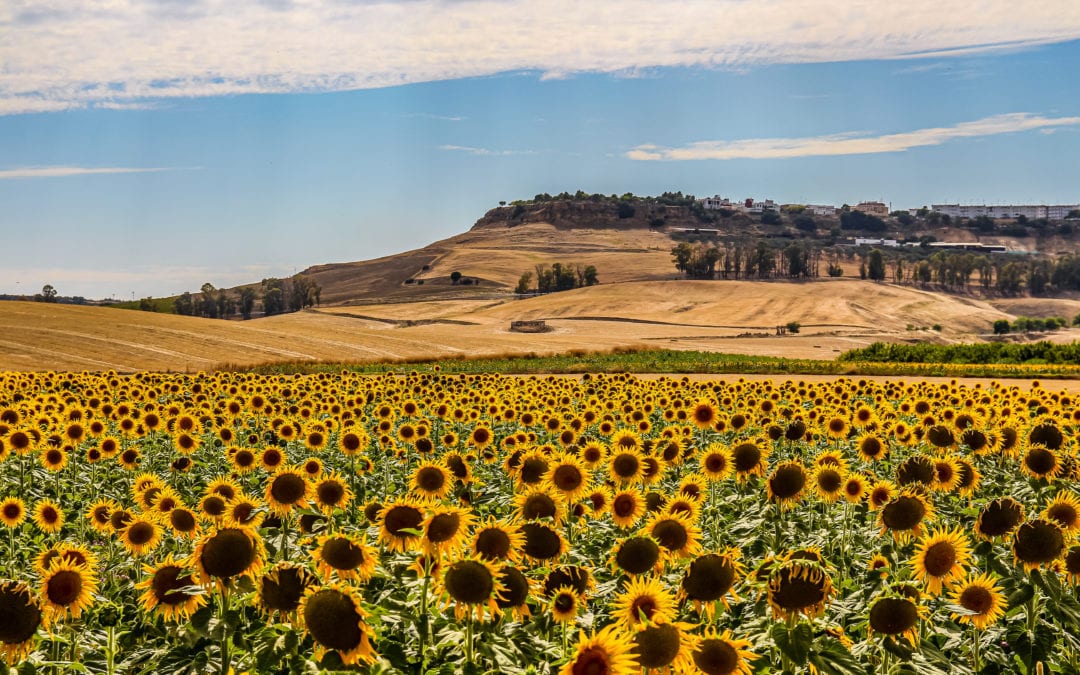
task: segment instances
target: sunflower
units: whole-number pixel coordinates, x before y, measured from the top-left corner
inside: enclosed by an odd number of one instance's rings
[[[143,565],[143,571],[149,577],[134,587],[143,591],[140,601],[145,611],[161,616],[167,621],[188,620],[192,614],[206,603],[205,593],[193,588],[197,583],[191,574],[185,574],[184,566],[173,558],[171,553],[157,565]]]
[[[472,537],[471,547],[473,554],[483,559],[495,561],[516,562],[520,560],[525,538],[518,525],[512,521],[499,521],[490,516],[487,520],[475,528]]]
[[[166,519],[169,527],[176,536],[183,538],[197,536],[201,529],[195,512],[183,507],[179,507],[171,510]]]
[[[496,604],[500,613],[509,613],[519,620],[523,620],[531,615],[527,602],[529,597],[530,589],[529,581],[521,571],[513,567],[503,566],[500,578],[499,578],[504,590],[496,599]]]
[[[380,529],[378,541],[394,552],[404,552],[413,550],[420,545],[420,529],[425,518],[425,514],[421,507],[420,503],[408,498],[401,498],[386,504],[379,513],[378,522]]]
[[[868,462],[875,462],[883,459],[888,455],[889,451],[888,445],[878,436],[869,432],[865,432],[858,437],[855,442],[859,457]]]
[[[698,429],[703,430],[712,428],[718,417],[718,410],[711,402],[703,400],[695,404],[689,413],[689,419]]]
[[[788,461],[776,465],[766,481],[767,493],[769,501],[778,504],[785,509],[792,507],[801,500],[807,485],[808,477],[805,469],[801,462],[795,461]]]
[[[271,446],[264,449],[260,457],[260,462],[265,470],[272,472],[277,471],[286,461],[285,453],[279,448]]]
[[[932,596],[941,594],[943,584],[947,584],[963,575],[965,566],[971,563],[971,550],[970,543],[957,527],[952,530],[937,529],[927,534],[919,541],[913,558],[909,561],[915,579],[926,581],[927,590]]]
[[[736,473],[736,477],[740,482],[748,480],[752,475],[763,476],[767,466],[767,460],[769,453],[768,446],[753,440],[745,440],[732,445],[731,452],[732,466]]]
[[[448,564],[444,568],[440,583],[440,591],[447,606],[454,604],[456,620],[460,621],[473,614],[478,621],[484,621],[486,609],[494,616],[499,611],[496,600],[505,590],[501,583],[502,571],[502,563],[484,560],[474,556],[470,556]]]
[[[258,500],[243,495],[239,495],[226,503],[223,521],[226,526],[243,526],[258,530],[266,516],[264,505]]]
[[[196,545],[188,564],[197,569],[200,582],[205,586],[213,581],[219,584],[227,584],[231,578],[258,573],[263,566],[266,554],[262,540],[255,531],[245,527],[223,527],[216,528],[201,538]]]
[[[410,482],[410,488],[418,497],[435,500],[445,498],[452,485],[453,478],[449,471],[439,463],[428,461],[424,461],[413,471]]]
[[[562,668],[559,675],[636,675],[641,670],[632,652],[634,646],[626,637],[620,636],[617,625],[609,625],[598,633],[586,634],[583,630],[570,660]]]
[[[984,540],[991,540],[1010,535],[1019,524],[1024,520],[1025,510],[1023,505],[1011,497],[1003,497],[988,502],[980,512],[975,524],[974,530],[977,537]]]
[[[934,474],[934,479],[931,486],[934,490],[945,492],[951,492],[959,488],[961,477],[960,466],[955,457],[943,456],[933,460]]]
[[[282,560],[260,577],[256,585],[257,595],[257,606],[266,616],[271,616],[275,613],[284,618],[292,618],[299,607],[306,591],[317,583],[317,578],[304,566]]]
[[[118,532],[121,542],[131,555],[136,557],[144,555],[154,550],[161,542],[161,534],[159,526],[153,518],[138,516],[131,521],[127,526]]]
[[[316,541],[317,547],[311,554],[315,562],[318,571],[326,581],[330,581],[332,575],[336,574],[340,580],[353,579],[362,582],[369,580],[374,574],[376,565],[376,552],[366,544],[362,537],[358,537],[343,533],[321,535]]]
[[[811,561],[796,559],[786,561],[774,567],[768,582],[768,601],[773,613],[774,618],[788,618],[800,613],[812,618],[824,612],[825,605],[833,591],[831,579],[821,565]]]
[[[642,481],[644,470],[642,458],[637,450],[629,449],[623,449],[613,444],[613,451],[608,460],[609,474],[611,480],[618,484],[627,485]]]
[[[1073,544],[1066,552],[1064,556],[1064,572],[1069,583],[1076,585],[1080,582],[1080,545]]]
[[[1056,450],[1037,444],[1030,444],[1021,456],[1021,470],[1026,474],[1034,478],[1052,480],[1061,472],[1062,462]]]
[[[727,597],[729,592],[737,602],[740,598],[733,590],[735,583],[743,576],[743,569],[739,559],[739,549],[730,548],[718,553],[707,553],[696,558],[687,566],[680,585],[679,599],[690,599],[699,613],[704,613],[711,622],[714,614],[716,603],[721,602],[725,608],[729,608]]]
[[[631,580],[620,594],[616,595],[612,601],[612,617],[628,631],[632,631],[644,625],[671,622],[678,613],[674,597],[657,578],[639,577]]]
[[[692,652],[697,648],[697,641],[689,632],[690,625],[683,623],[672,622],[668,623],[649,624],[635,632],[632,637],[634,645],[632,653],[644,675],[649,675],[653,673],[684,672],[691,670]]]
[[[601,519],[603,515],[611,510],[611,504],[613,497],[612,492],[605,486],[594,487],[596,488],[584,495],[584,502],[588,508],[585,514],[594,519]]]
[[[730,476],[733,469],[732,459],[729,450],[721,444],[717,443],[709,446],[700,453],[698,458],[702,473],[711,481],[718,481],[723,480]]]
[[[54,447],[48,447],[41,452],[39,459],[42,466],[51,473],[55,473],[61,471],[67,466],[68,460],[68,455],[63,449]]]
[[[357,589],[334,584],[329,586],[312,586],[307,589],[299,606],[299,612],[307,632],[312,638],[316,645],[315,657],[320,661],[328,650],[336,650],[344,664],[373,663],[378,658],[371,646],[372,631],[365,622],[366,614],[362,608]]]
[[[606,458],[608,451],[607,446],[600,441],[591,440],[583,444],[579,450],[579,458],[584,467],[588,470],[593,470]]]
[[[867,569],[872,573],[876,573],[882,579],[887,578],[890,565],[889,559],[882,555],[878,554],[873,556],[867,565]]]
[[[552,594],[548,604],[548,609],[554,621],[561,624],[573,624],[580,608],[582,602],[577,593],[570,587],[563,586],[555,590]]]
[[[701,531],[690,519],[683,515],[654,513],[646,523],[643,530],[657,541],[665,553],[666,557],[675,559],[695,555],[700,548]]]
[[[41,531],[47,533],[56,533],[60,531],[65,521],[64,514],[58,504],[51,500],[46,499],[38,502],[34,510],[34,522]]]
[[[849,425],[848,420],[845,416],[837,415],[833,415],[826,420],[825,425],[825,431],[829,437],[837,440],[842,439],[847,437],[849,430]]]
[[[1012,546],[1015,562],[1023,566],[1026,572],[1051,563],[1061,558],[1065,550],[1065,534],[1063,530],[1056,522],[1043,519],[1036,519],[1023,524],[1019,527],[1014,535]]]
[[[850,474],[844,480],[840,490],[843,497],[848,503],[857,504],[862,502],[867,493],[867,486],[864,478],[858,474]]]
[[[422,523],[424,551],[429,555],[435,555],[455,552],[462,548],[469,529],[473,526],[475,518],[471,510],[453,506],[441,506],[435,508]]]
[[[977,492],[981,482],[981,474],[972,462],[964,458],[957,458],[955,461],[957,465],[959,477],[956,487],[957,492],[961,497],[970,498]]]
[[[638,522],[645,512],[645,504],[638,490],[631,489],[617,492],[612,499],[611,508],[612,519],[616,526],[623,528],[631,528]]]
[[[561,523],[564,512],[564,503],[559,493],[553,494],[542,487],[532,487],[518,494],[514,499],[515,517],[525,521],[549,518],[557,525]]]
[[[524,540],[521,550],[525,557],[537,561],[555,561],[567,551],[567,544],[557,529],[545,523],[539,522],[529,522],[521,525],[518,529]]]
[[[896,482],[902,487],[917,483],[928,487],[934,484],[936,477],[934,465],[931,459],[923,455],[912,455],[902,462],[896,469]]]
[[[870,606],[868,634],[878,633],[893,638],[900,636],[905,637],[910,644],[915,645],[919,643],[918,621],[926,616],[926,609],[919,606],[909,597],[888,595],[879,598]]]
[[[635,536],[621,540],[613,547],[609,563],[614,569],[618,569],[627,574],[634,575],[644,574],[651,571],[658,573],[662,568],[661,550],[658,543],[652,538],[648,536]]]
[[[965,610],[964,614],[954,613],[950,616],[962,623],[969,623],[979,630],[983,630],[994,623],[1003,616],[1007,603],[995,577],[988,574],[977,576],[970,574],[965,578],[956,582],[950,589],[950,599],[952,604]]]
[[[264,498],[272,512],[278,515],[286,515],[296,508],[302,508],[308,505],[312,490],[312,484],[302,472],[293,468],[286,467],[278,470],[268,479]]]
[[[882,535],[887,531],[892,533],[894,540],[901,542],[906,541],[909,536],[920,536],[923,524],[933,519],[934,511],[932,504],[916,491],[908,489],[893,498],[880,509],[877,520]]]
[[[336,510],[346,508],[353,498],[353,493],[340,475],[332,471],[326,473],[314,482],[313,492],[316,506],[325,514],[329,516]]]
[[[25,583],[8,580],[0,580],[0,619],[0,652],[6,664],[13,666],[27,658],[33,649],[35,633],[42,622],[42,611],[31,589]]]
[[[1042,514],[1043,518],[1054,522],[1062,528],[1069,537],[1080,530],[1080,500],[1073,493],[1061,490],[1052,501],[1048,503]]]
[[[340,435],[338,441],[338,446],[342,453],[350,457],[355,455],[370,444],[370,440],[366,433],[361,430],[353,429]]]
[[[751,641],[735,639],[729,629],[718,634],[715,628],[709,628],[698,643],[692,654],[692,660],[698,671],[706,675],[752,675],[753,671],[749,663],[758,659],[758,655],[748,650],[751,645]]]
[[[589,485],[588,475],[585,468],[577,458],[568,454],[557,455],[549,466],[544,479],[544,484],[558,492],[567,503],[572,503],[581,498],[588,489]]]
[[[52,562],[61,558],[77,565],[83,565],[92,570],[97,566],[97,556],[85,547],[81,545],[64,542],[54,547],[43,550],[35,559],[34,570],[39,576],[45,574]]]
[[[23,523],[26,517],[26,509],[22,500],[17,497],[6,497],[0,504],[0,520],[6,527],[14,529]]]
[[[78,565],[63,558],[58,558],[52,562],[41,578],[40,593],[41,602],[44,612],[43,623],[47,628],[56,621],[68,617],[76,618],[93,603],[93,597],[97,590],[97,577],[91,569],[84,565]]]

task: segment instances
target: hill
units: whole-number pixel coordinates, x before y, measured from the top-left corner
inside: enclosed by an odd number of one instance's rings
[[[613,283],[526,299],[467,298],[327,307],[249,321],[226,321],[97,307],[0,301],[0,370],[204,370],[227,365],[249,365],[285,361],[368,361],[531,353],[548,354],[619,347],[688,349],[753,355],[832,358],[842,351],[880,341],[969,341],[993,319],[1014,317],[980,301],[855,280],[829,279],[798,283],[673,281]],[[543,319],[552,331],[537,335],[509,331],[510,320]],[[792,320],[804,324],[799,335],[776,335],[775,327]],[[1080,330],[1072,329],[1053,334],[1053,340],[1076,340]],[[908,324],[922,328],[938,323],[944,330],[908,330]]]

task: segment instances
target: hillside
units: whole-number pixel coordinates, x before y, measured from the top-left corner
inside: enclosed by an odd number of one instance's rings
[[[328,307],[244,322],[215,320],[108,308],[0,301],[0,370],[206,370],[227,364],[248,365],[280,361],[367,361],[529,353],[552,354],[577,349],[600,350],[619,346],[703,350],[753,355],[832,358],[842,351],[879,341],[931,340],[945,342],[971,340],[995,319],[1015,316],[978,301],[858,280],[830,279],[804,282],[705,282],[681,281],[613,283],[526,299],[460,299]],[[536,334],[510,332],[510,320],[545,319],[552,332]],[[804,324],[800,334],[777,336],[775,326],[792,320]],[[1080,330],[1073,329],[1051,334],[1055,340],[1077,340]],[[921,328],[938,323],[944,330],[908,330],[908,324]],[[1080,311],[1080,302],[1071,300],[1070,311]]]

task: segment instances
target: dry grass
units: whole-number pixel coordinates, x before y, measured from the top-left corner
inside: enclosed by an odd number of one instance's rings
[[[994,319],[1013,317],[984,303],[894,286],[840,279],[797,283],[775,282],[643,282],[610,284],[529,299],[457,300],[333,307],[245,322],[221,321],[104,308],[7,302],[0,303],[0,369],[125,370],[202,370],[229,364],[240,366],[280,361],[377,361],[515,354],[556,354],[576,350],[670,348],[798,358],[832,358],[839,352],[881,340],[906,340],[915,337],[905,326],[943,324],[944,333],[920,332],[917,337],[941,340],[971,339],[973,333],[984,332]],[[545,319],[554,331],[540,335],[509,332],[509,322],[518,319]],[[792,321],[804,324],[801,335],[775,336],[774,326]]]

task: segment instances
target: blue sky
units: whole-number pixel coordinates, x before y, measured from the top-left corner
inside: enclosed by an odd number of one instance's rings
[[[90,297],[162,295],[197,289],[206,280],[221,287],[290,273],[318,263],[367,259],[402,251],[463,231],[497,202],[563,191],[657,194],[665,190],[833,204],[881,198],[899,209],[937,202],[1080,203],[1080,2],[1051,0],[1021,10],[1000,0],[892,3],[830,0],[742,0],[685,2],[659,12],[654,3],[487,0],[368,2],[118,0],[108,6],[73,0],[16,0],[0,8],[0,233],[9,252],[0,271],[0,292],[35,292],[49,282],[63,293]]]

